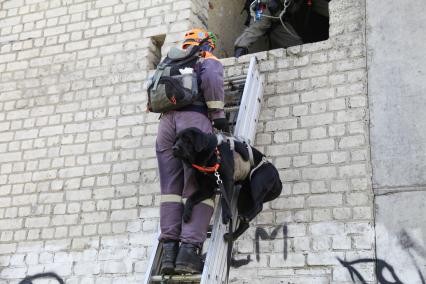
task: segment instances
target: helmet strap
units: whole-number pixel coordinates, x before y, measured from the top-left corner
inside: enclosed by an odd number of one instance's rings
[[[213,48],[208,44],[204,44],[200,46],[200,50],[202,51],[211,52],[213,51]]]

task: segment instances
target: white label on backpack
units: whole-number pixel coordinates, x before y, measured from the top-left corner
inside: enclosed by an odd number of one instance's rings
[[[179,69],[179,70],[181,74],[192,74],[193,72],[193,68],[187,67],[183,69]]]

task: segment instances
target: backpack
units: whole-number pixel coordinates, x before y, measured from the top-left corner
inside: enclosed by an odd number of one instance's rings
[[[199,53],[200,47],[195,45],[192,49],[182,50],[173,47],[168,53],[165,59],[158,65],[149,85],[148,90],[148,102],[147,106],[149,111],[157,113],[163,113],[169,111],[178,109],[191,104],[203,104],[196,101],[199,97],[197,74],[194,70],[195,64],[200,60]]]

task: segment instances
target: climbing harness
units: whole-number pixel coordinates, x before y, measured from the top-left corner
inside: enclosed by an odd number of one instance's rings
[[[278,16],[273,16],[261,14],[262,15],[258,18],[260,19],[262,17],[269,18],[273,19],[280,20],[281,24],[286,31],[294,37],[298,38],[299,36],[288,29],[288,28],[285,24],[283,19],[288,7],[289,7],[292,1],[295,1],[293,0],[284,0],[283,5],[283,9],[281,12]],[[253,6],[255,5],[259,5],[260,4],[260,0],[255,0],[251,3],[250,8],[254,10]],[[255,13],[254,20],[255,22],[257,18],[256,14]],[[312,0],[308,0],[310,1],[307,3],[311,2],[312,4]]]

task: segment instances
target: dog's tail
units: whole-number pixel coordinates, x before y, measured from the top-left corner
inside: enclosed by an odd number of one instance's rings
[[[33,280],[41,278],[54,278],[61,284],[65,284],[64,280],[54,272],[48,272],[44,273],[40,273],[25,277],[23,280],[18,283],[19,284],[33,284]]]

